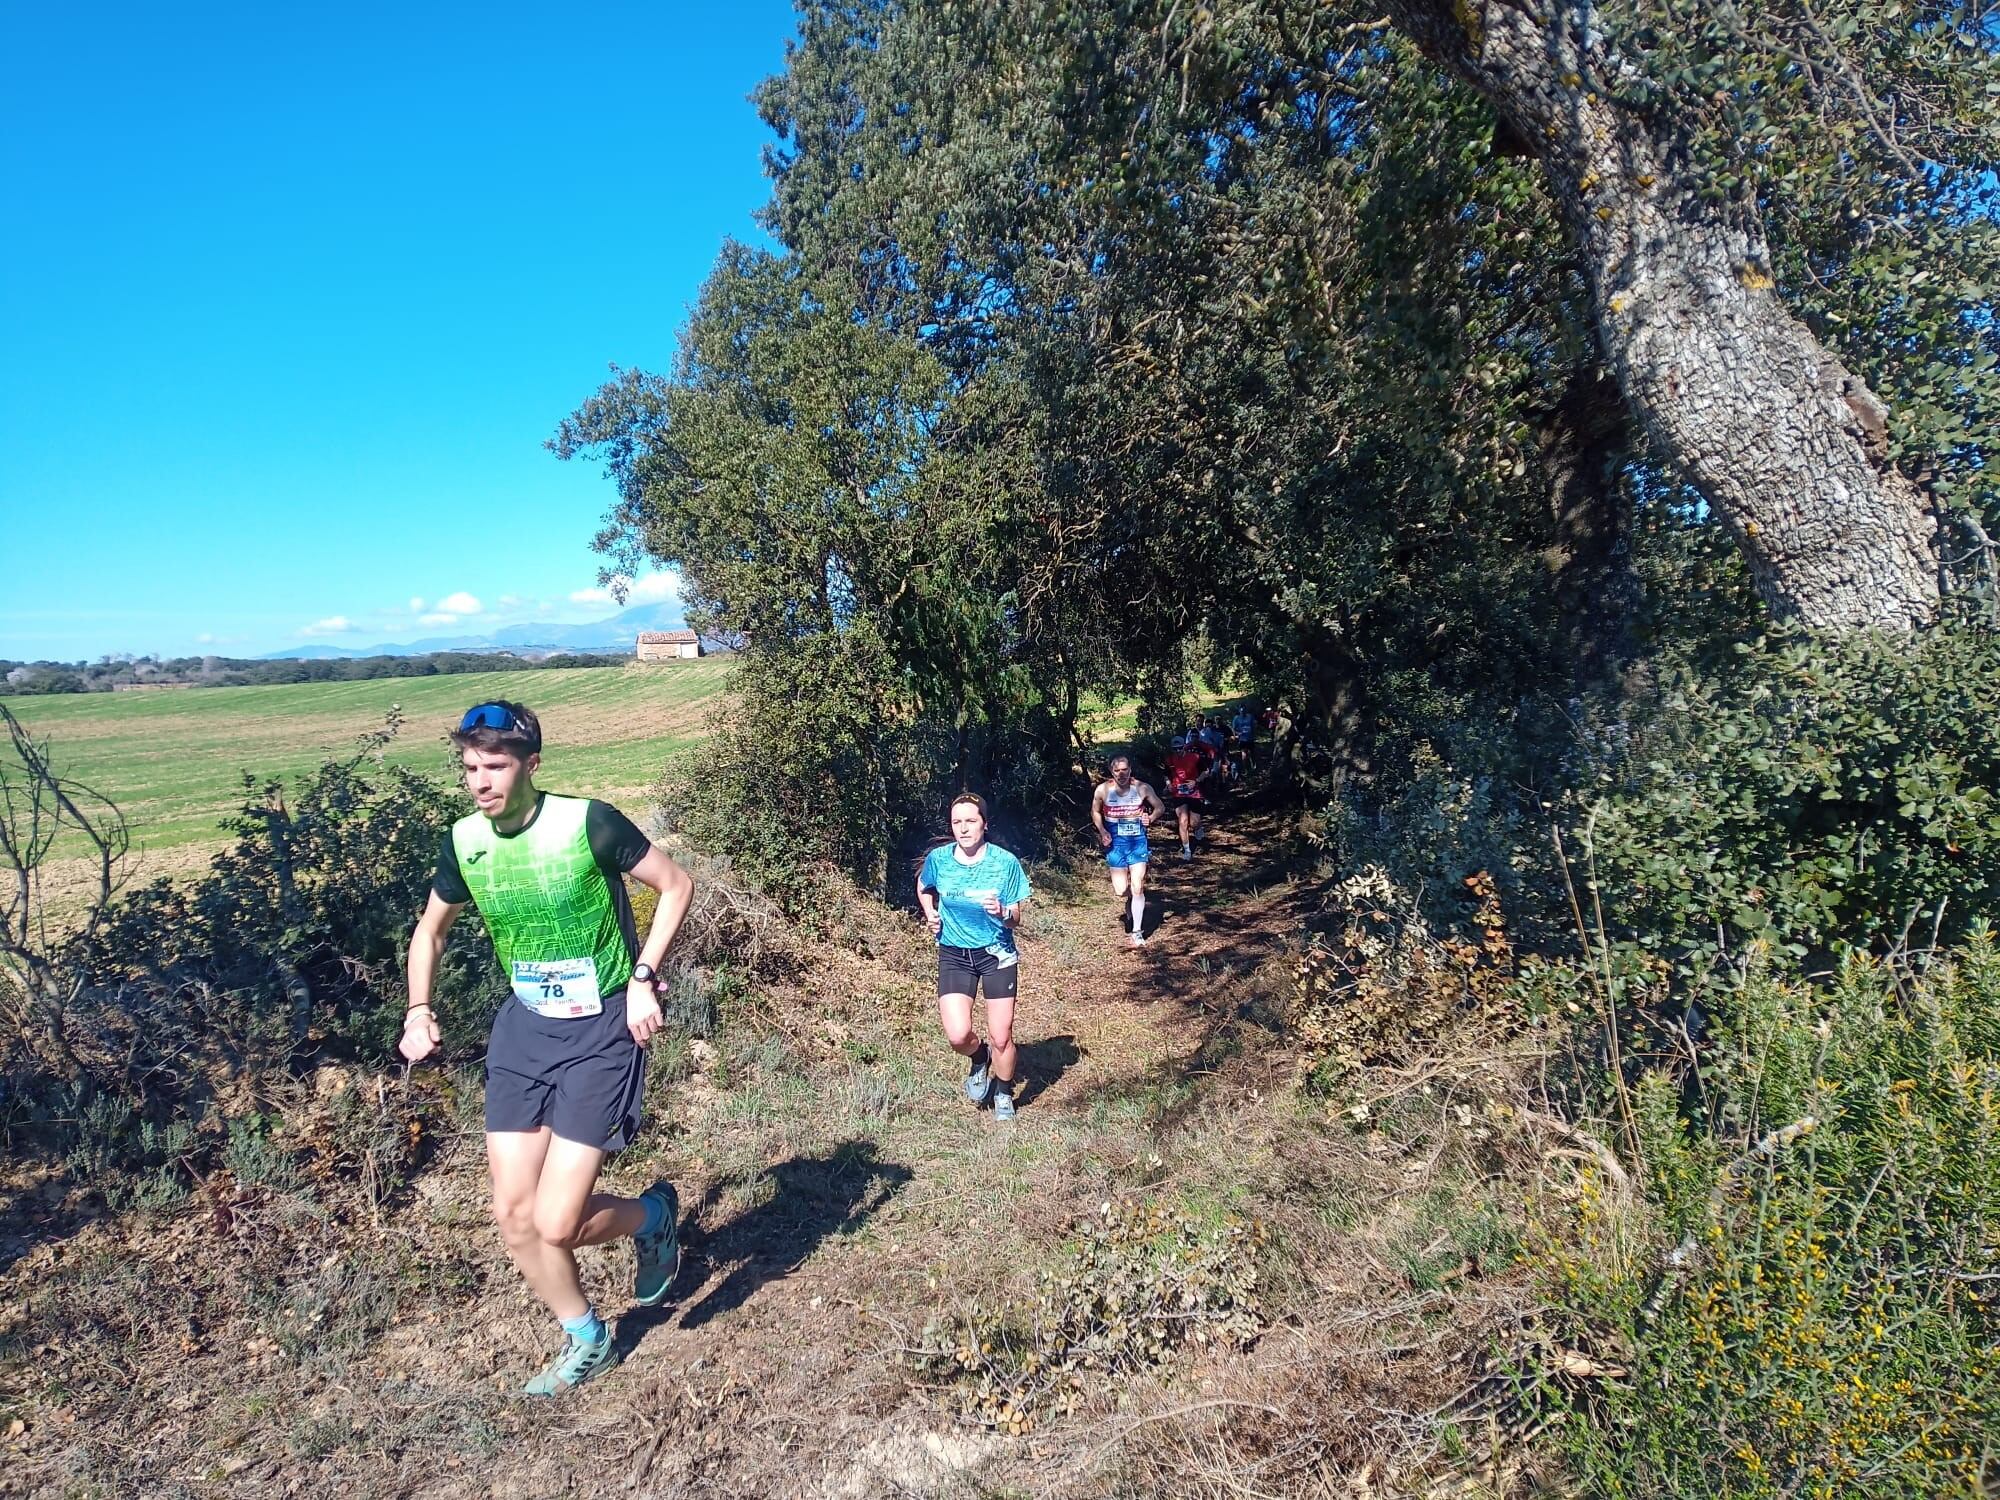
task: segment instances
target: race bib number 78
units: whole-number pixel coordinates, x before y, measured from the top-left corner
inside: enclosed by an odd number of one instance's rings
[[[512,967],[512,988],[517,999],[543,1016],[563,1019],[595,1016],[603,1011],[594,958],[546,962],[515,961]]]

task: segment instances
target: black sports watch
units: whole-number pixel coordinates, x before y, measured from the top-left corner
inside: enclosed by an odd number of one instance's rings
[[[635,965],[631,975],[632,979],[641,982],[650,982],[656,979],[656,972],[652,966],[642,961]]]

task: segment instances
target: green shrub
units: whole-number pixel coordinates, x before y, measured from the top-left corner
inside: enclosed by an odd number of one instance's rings
[[[232,1118],[228,1123],[223,1163],[241,1185],[287,1190],[298,1186],[301,1177],[290,1154],[274,1136],[274,1119],[261,1113]]]
[[[425,899],[442,837],[460,804],[444,782],[382,761],[377,753],[397,728],[394,722],[364,739],[360,753],[328,762],[290,788],[245,776],[245,803],[229,824],[237,839],[194,881],[155,881],[113,905],[92,935],[61,950],[58,963],[78,985],[74,1027],[121,1061],[120,1073],[97,1079],[108,1091],[149,1103],[197,1092],[213,1073],[278,1065],[308,1050],[381,1055],[400,1022],[406,940]],[[475,913],[460,920],[434,995],[451,1041],[469,1041],[482,1030],[490,1007],[492,960]]]
[[[929,837],[945,833],[947,799],[966,787],[982,792],[994,809],[995,837],[1015,852],[1034,852],[1047,821],[1065,815],[1067,800],[1057,795],[1069,774],[1067,745],[1044,707],[1010,700],[990,706],[1009,722],[967,718],[953,727],[917,719],[867,622],[857,621],[845,634],[799,640],[747,654],[730,681],[729,710],[698,757],[689,757],[668,772],[659,794],[673,832],[722,863],[723,873],[746,879],[810,927],[841,902],[837,883],[843,878],[878,896],[903,899],[916,869],[911,857]]]
[[[678,1035],[706,1040],[715,1034],[718,1018],[717,992],[723,987],[717,982],[689,969],[677,969],[673,973],[666,990],[660,997],[664,1025]]]
[[[1601,742],[1597,811],[1577,817],[1579,848],[1590,854],[1614,919],[1637,942],[1687,968],[1741,957],[1753,942],[1816,963],[1843,948],[1954,941],[1975,926],[2000,897],[2000,639],[1986,629],[1942,625],[1914,639],[1861,637],[1839,643],[1792,636],[1741,647],[1725,669],[1705,677],[1688,670],[1669,672],[1659,708],[1622,744],[1614,733]]]
[[[63,1167],[72,1181],[100,1186],[113,1208],[131,1204],[144,1208],[169,1208],[187,1194],[187,1163],[197,1154],[195,1123],[182,1119],[159,1123],[144,1117],[132,1101],[112,1094],[95,1093],[78,1102],[78,1094],[53,1084],[46,1101],[60,1125]]]
[[[1485,870],[1496,880],[1512,912],[1549,904],[1536,898],[1544,893],[1532,877],[1543,875],[1549,860],[1546,827],[1501,775],[1468,775],[1457,762],[1449,765],[1427,746],[1414,753],[1389,790],[1350,788],[1328,805],[1322,817],[1324,837],[1345,870],[1379,867],[1397,888],[1412,893],[1420,915],[1433,926],[1448,931],[1464,916],[1460,896],[1467,878]]]
[[[1612,1496],[1976,1497],[1993,1477],[2000,1426],[2000,988],[2000,956],[1987,933],[1974,933],[1962,950],[1924,974],[1855,956],[1825,990],[1755,969],[1729,991],[1721,1022],[1685,1076],[1652,1073],[1635,1093],[1636,1130],[1645,1156],[1642,1197],[1635,1203],[1593,1172],[1534,1254],[1562,1341],[1614,1367],[1614,1378],[1575,1383],[1538,1374],[1538,1395],[1567,1417],[1560,1436],[1584,1492]]]
[[[237,839],[194,880],[153,882],[112,903],[93,928],[57,947],[51,959],[70,987],[66,1020],[78,1067],[73,1076],[51,1076],[24,1064],[0,1082],[0,1129],[11,1148],[29,1146],[63,1157],[77,1181],[92,1181],[114,1201],[171,1202],[188,1177],[224,1158],[244,1179],[290,1184],[284,1153],[237,1118],[225,1130],[201,1124],[272,1107],[275,1090],[310,1058],[389,1055],[402,1017],[406,943],[426,896],[441,839],[460,804],[446,783],[387,763],[379,753],[399,726],[394,715],[352,755],[328,761],[290,787],[245,776],[245,803],[229,824]],[[459,922],[433,991],[450,1047],[471,1044],[485,1032],[496,985],[491,951],[475,912]]]
[[[670,771],[660,793],[673,828],[698,848],[731,861],[740,872],[792,911],[809,907],[820,880],[837,870],[869,888],[882,889],[890,850],[900,832],[891,811],[905,802],[898,775],[902,761],[890,744],[888,701],[872,673],[865,640],[806,643],[786,652],[757,652],[746,656],[731,682],[731,717],[719,723],[703,754]]]

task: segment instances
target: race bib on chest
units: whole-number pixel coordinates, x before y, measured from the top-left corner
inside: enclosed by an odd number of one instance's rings
[[[1143,803],[1137,804],[1107,804],[1108,817],[1114,834],[1123,837],[1135,836],[1145,831],[1141,815]]]
[[[600,1014],[603,1008],[594,958],[545,962],[515,961],[512,966],[512,988],[517,999],[542,1016],[559,1019],[583,1018]]]

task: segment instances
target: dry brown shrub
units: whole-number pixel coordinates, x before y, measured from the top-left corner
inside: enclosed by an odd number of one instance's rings
[[[1419,913],[1415,901],[1397,889],[1382,869],[1371,866],[1335,887],[1330,902],[1334,933],[1315,933],[1294,962],[1290,1029],[1314,1062],[1341,1070],[1377,1064],[1406,1062],[1435,1049],[1441,1040],[1468,1020],[1477,1020],[1489,1040],[1500,1040],[1517,1029],[1521,1018],[1510,989],[1516,961],[1494,879],[1483,870],[1464,881],[1475,907],[1469,923],[1475,938],[1435,934]]]
[[[917,1376],[932,1381],[966,1419],[1016,1436],[1053,1416],[1074,1414],[1106,1383],[1170,1361],[1183,1350],[1244,1345],[1264,1327],[1256,1286],[1258,1253],[1267,1236],[1262,1223],[1232,1217],[1206,1222],[1157,1197],[1104,1200],[1096,1214],[1078,1219],[1062,1260],[1043,1273],[1034,1304],[934,1318],[906,1357]]]
[[[694,889],[693,902],[672,948],[674,961],[703,969],[728,962],[757,973],[784,937],[786,925],[776,905],[739,876],[727,862],[680,845],[671,849],[674,859],[691,877]],[[634,918],[641,934],[647,929],[657,905],[657,893],[636,883],[632,889]]]

